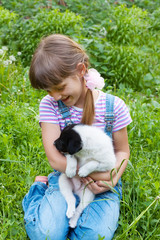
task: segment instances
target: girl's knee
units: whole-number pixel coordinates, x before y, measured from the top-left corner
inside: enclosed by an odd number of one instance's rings
[[[38,182],[34,182],[36,183],[33,183],[29,191],[25,196],[22,202],[23,209],[25,213],[31,210],[32,209],[36,208],[37,204],[38,206],[39,204],[43,198],[45,194],[45,192],[48,187],[44,183]]]
[[[80,240],[78,239],[88,240],[92,239],[93,240],[97,240],[101,238],[106,240],[110,240],[112,239],[117,228],[118,227],[105,226],[105,223],[103,223],[103,226],[92,226],[89,228],[84,227],[80,226],[79,226],[70,233],[70,239],[73,240]]]
[[[69,228],[68,222],[64,221],[59,222],[55,217],[56,216],[51,216],[54,218],[50,219],[49,220],[47,225],[44,218],[43,220],[45,221],[40,220],[38,217],[35,217],[25,218],[25,226],[27,234],[31,240],[49,240],[53,239],[55,240],[66,239],[68,234]]]
[[[93,239],[91,240],[98,240],[100,235],[104,239],[108,240],[112,239],[118,225],[119,211],[119,202],[114,200],[110,200],[106,201],[92,202],[84,211],[79,219],[77,227],[71,232],[71,240],[76,239],[76,240],[80,239],[87,240]]]
[[[45,192],[45,194],[41,200],[42,201],[36,202],[36,206],[35,204],[30,204],[27,211],[25,213],[25,225],[27,233],[31,240],[41,240],[52,239],[56,240],[62,239],[66,239],[66,236],[69,230],[68,220],[66,216],[66,208],[67,206],[65,201],[60,192],[57,190],[52,186],[50,186]]]

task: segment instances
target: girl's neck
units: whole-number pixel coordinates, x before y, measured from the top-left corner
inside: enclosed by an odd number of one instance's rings
[[[96,88],[94,91],[93,89],[92,95],[93,93],[94,104],[97,100],[99,95],[99,92]]]
[[[75,105],[77,107],[83,109],[84,104],[85,100],[85,97],[87,92],[87,88],[85,87],[84,87],[80,97],[78,101]]]
[[[79,101],[75,106],[79,108],[83,109],[83,108],[85,101],[85,97],[88,89],[89,88],[85,87],[83,92],[81,96],[81,100],[80,98]],[[99,91],[95,89],[95,90],[92,91],[94,102],[95,103],[98,98],[99,94]]]

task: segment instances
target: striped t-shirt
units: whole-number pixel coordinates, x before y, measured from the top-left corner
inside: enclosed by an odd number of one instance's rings
[[[39,122],[45,122],[49,123],[58,124],[60,127],[60,129],[63,129],[65,125],[65,121],[59,111],[58,105],[57,101],[53,100],[55,99],[49,95],[46,95],[42,100],[39,107],[40,117]],[[114,108],[114,117],[113,128],[113,132],[115,132],[125,127],[131,123],[132,121],[129,111],[126,105],[123,100],[116,96],[115,95]],[[95,103],[95,120],[93,124],[95,126],[99,127],[104,130],[105,126],[106,102],[106,95],[104,92],[100,91],[99,90],[99,94],[98,98]],[[74,106],[70,106],[69,109],[71,116],[71,120],[76,124],[80,123],[82,116],[83,109]]]

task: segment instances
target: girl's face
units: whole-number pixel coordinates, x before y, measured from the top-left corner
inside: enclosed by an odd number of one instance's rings
[[[53,97],[56,101],[60,100],[67,106],[76,106],[82,108],[83,108],[84,102],[85,97],[87,89],[84,83],[84,82],[83,78],[78,75],[73,76],[69,77],[68,77],[64,79],[62,83],[55,86],[50,90],[48,90],[49,95]]]

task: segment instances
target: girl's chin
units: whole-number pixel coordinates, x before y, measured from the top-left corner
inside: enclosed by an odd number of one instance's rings
[[[74,102],[72,98],[70,97],[72,96],[68,96],[67,98],[62,100],[63,103],[67,106],[73,106],[74,104]]]
[[[69,107],[74,106],[78,105],[77,104],[77,99],[74,98],[70,96],[65,99],[61,101],[65,104],[65,105]]]

